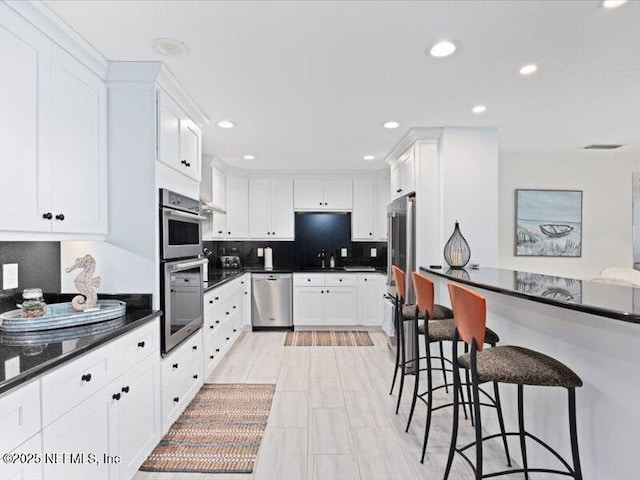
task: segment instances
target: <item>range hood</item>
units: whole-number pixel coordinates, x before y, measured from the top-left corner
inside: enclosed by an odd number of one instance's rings
[[[225,210],[207,201],[206,201],[201,198],[200,201],[201,206],[201,210],[206,213],[211,213],[226,214]]]

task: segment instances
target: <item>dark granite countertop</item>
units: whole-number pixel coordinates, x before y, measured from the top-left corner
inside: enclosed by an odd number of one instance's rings
[[[267,274],[271,273],[275,274],[282,273],[346,273],[350,274],[355,273],[377,273],[386,275],[386,271],[382,269],[353,271],[355,270],[345,270],[344,267],[330,268],[308,267],[297,268],[295,267],[279,267],[269,270],[264,269],[264,267],[244,267],[240,269],[220,270],[209,270],[208,275],[208,281],[204,283],[204,293],[233,280],[246,273],[263,273]]]
[[[162,312],[150,310],[151,295],[99,295],[100,299],[118,299],[127,302],[127,311],[122,317],[89,325],[37,332],[13,333],[0,332],[0,394],[28,381],[72,359],[90,351],[160,316]],[[74,295],[55,294],[44,296],[48,303],[69,301]]]
[[[447,270],[419,267],[422,272],[438,276],[471,286],[532,301],[627,322],[640,324],[640,289],[629,287],[543,274],[496,268],[464,269],[451,269]]]

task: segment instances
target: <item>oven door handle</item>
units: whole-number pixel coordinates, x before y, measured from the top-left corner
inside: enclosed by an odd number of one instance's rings
[[[181,263],[177,263],[171,266],[170,268],[172,271],[179,270],[189,269],[194,267],[208,264],[208,259],[200,259],[198,260]]]
[[[176,217],[194,220],[205,221],[206,217],[199,215],[181,212],[180,211],[170,210],[166,209],[165,212],[168,217]]]

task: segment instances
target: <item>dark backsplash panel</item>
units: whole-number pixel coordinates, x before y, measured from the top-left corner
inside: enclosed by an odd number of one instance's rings
[[[240,255],[243,267],[260,267],[264,265],[264,259],[257,256],[257,248],[271,247],[273,251],[273,263],[275,268],[300,268],[307,265],[296,264],[296,248],[301,248],[298,242],[282,241],[204,241],[204,246],[214,252],[209,258],[209,268],[213,270],[220,268],[217,259],[224,251],[226,255]],[[348,256],[344,258],[337,256],[336,263],[338,267],[351,265],[366,266],[372,266],[376,268],[386,268],[387,254],[387,242],[351,242],[347,244]],[[377,248],[377,257],[370,257],[370,248]],[[328,267],[331,253],[327,251],[326,267]],[[316,257],[313,265],[320,266],[320,259]]]
[[[0,309],[0,313],[15,308],[14,296],[25,288],[41,288],[43,292],[58,293],[61,289],[61,257],[60,242],[0,242],[0,265],[8,263],[18,263],[18,289],[0,290]],[[2,285],[2,271],[0,267],[0,289]]]

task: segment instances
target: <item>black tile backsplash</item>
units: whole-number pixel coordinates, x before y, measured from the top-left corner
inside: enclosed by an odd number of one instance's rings
[[[43,292],[58,293],[61,289],[61,257],[60,242],[26,242],[18,241],[14,242],[0,242],[0,264],[18,263],[18,289],[2,290],[2,271],[0,267],[0,313],[15,308],[14,296],[25,288],[41,288]]]

